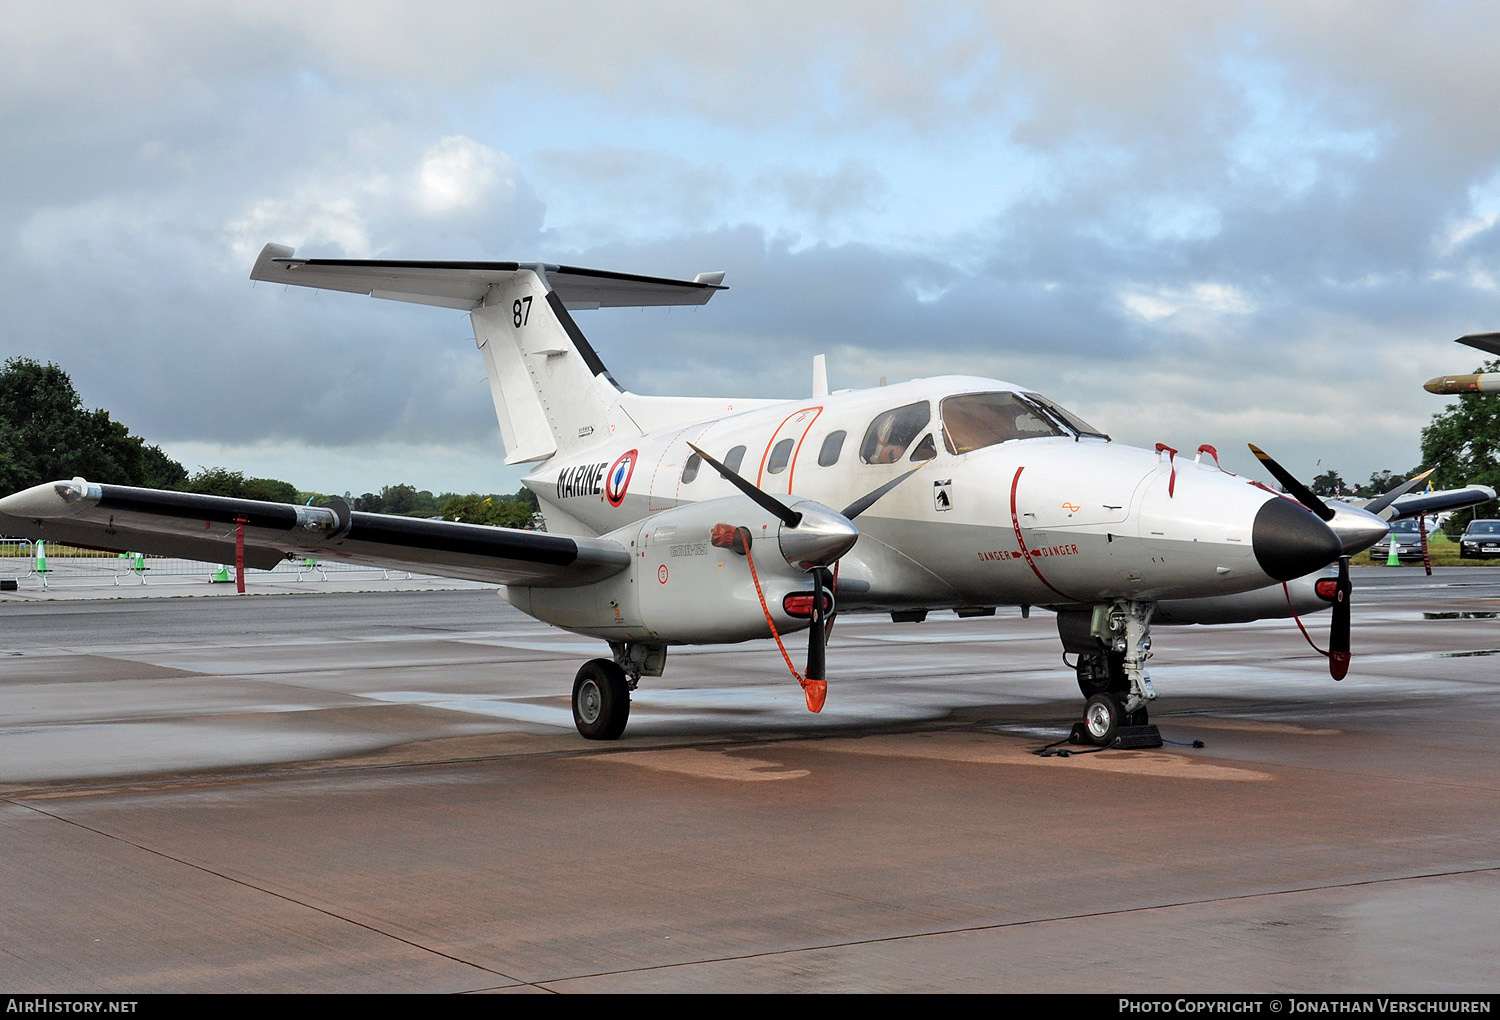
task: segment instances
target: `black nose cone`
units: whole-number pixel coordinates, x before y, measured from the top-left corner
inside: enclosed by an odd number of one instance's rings
[[[1252,528],[1252,546],[1257,562],[1267,575],[1279,581],[1287,581],[1307,574],[1337,560],[1343,552],[1342,544],[1335,533],[1315,515],[1297,503],[1278,497],[1266,501],[1257,513]]]

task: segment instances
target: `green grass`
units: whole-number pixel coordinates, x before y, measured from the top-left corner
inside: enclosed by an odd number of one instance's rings
[[[1495,562],[1494,558],[1488,559],[1461,559],[1459,553],[1459,544],[1440,531],[1429,538],[1429,557],[1432,566],[1479,566]],[[1351,558],[1351,566],[1386,566],[1386,557],[1382,556],[1373,560],[1370,553],[1366,552]],[[1401,566],[1421,566],[1421,559],[1402,559]]]

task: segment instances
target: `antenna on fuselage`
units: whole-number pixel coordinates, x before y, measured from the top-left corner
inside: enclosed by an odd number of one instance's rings
[[[823,353],[813,356],[813,378],[812,397],[821,398],[829,395],[828,381],[826,363],[826,357]]]

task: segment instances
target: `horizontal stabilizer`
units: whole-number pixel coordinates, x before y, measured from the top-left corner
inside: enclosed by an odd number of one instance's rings
[[[237,523],[244,522],[245,565],[268,570],[284,559],[313,558],[493,583],[548,587],[571,587],[591,583],[624,570],[632,562],[628,550],[614,542],[479,525],[352,511],[341,499],[316,507],[93,483],[78,478],[39,485],[0,499],[0,534],[122,552],[136,552],[222,564],[235,562]]]
[[[451,261],[298,259],[290,247],[267,243],[257,259],[250,276],[253,280],[362,294],[382,298],[466,310],[477,308],[493,287],[506,285],[519,272],[536,272],[570,311],[607,307],[631,307],[705,304],[717,291],[723,290],[722,273],[705,273],[687,281],[539,263]]]

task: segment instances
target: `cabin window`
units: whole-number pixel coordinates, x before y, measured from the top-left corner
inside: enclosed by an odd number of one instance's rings
[[[698,454],[693,453],[686,462],[683,469],[681,477],[681,483],[686,484],[691,483],[697,476],[702,460]]]
[[[1050,436],[1064,436],[1068,434],[1058,422],[1017,394],[1009,392],[990,392],[958,395],[944,399],[941,405],[944,442],[949,453],[960,454],[1014,440]]]
[[[819,453],[818,462],[819,466],[828,467],[834,465],[840,457],[843,444],[847,434],[844,430],[840,430],[831,433],[824,439]]]
[[[917,462],[931,460],[937,456],[935,442],[933,434],[929,432],[915,448],[910,457],[910,461]]]
[[[893,463],[901,459],[908,447],[927,425],[931,417],[930,402],[920,401],[890,410],[876,417],[868,428],[860,448],[860,458],[867,463]]]
[[[776,474],[785,470],[790,460],[795,441],[792,437],[781,439],[772,449],[767,466],[767,471],[772,474]]]
[[[738,445],[731,449],[723,459],[724,466],[734,473],[738,473],[747,448],[743,445]]]

